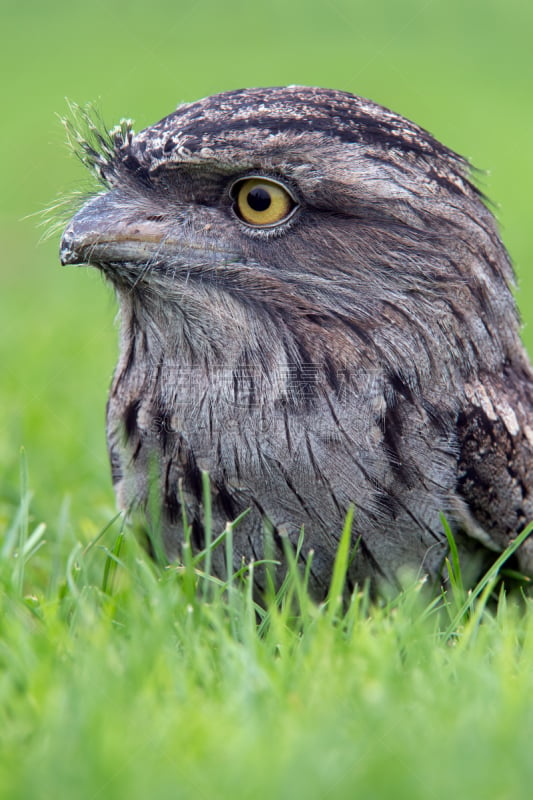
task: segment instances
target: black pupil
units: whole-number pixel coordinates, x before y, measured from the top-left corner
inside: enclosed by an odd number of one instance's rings
[[[271,203],[271,197],[268,191],[260,187],[255,187],[248,192],[247,199],[248,204],[253,211],[261,212],[267,210]]]

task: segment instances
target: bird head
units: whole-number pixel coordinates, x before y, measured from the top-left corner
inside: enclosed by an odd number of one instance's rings
[[[75,215],[62,236],[61,263],[98,266],[116,287],[124,317],[140,316],[158,332],[159,341],[172,329],[174,349],[186,342],[192,358],[223,357],[245,339],[251,350],[260,350],[263,333],[283,338],[295,359],[317,362],[326,354],[344,364],[357,360],[371,368],[377,361],[397,371],[411,384],[434,378],[436,351],[440,370],[446,374],[494,365],[515,339],[505,333],[515,315],[511,294],[512,270],[490,214],[469,177],[469,164],[418,126],[376,104],[344,92],[304,87],[234,90],[183,106],[135,136],[127,123],[82,143],[84,161],[98,174],[104,188]]]

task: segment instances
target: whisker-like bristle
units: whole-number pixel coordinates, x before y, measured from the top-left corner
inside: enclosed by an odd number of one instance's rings
[[[69,115],[59,117],[66,131],[68,146],[74,154],[102,185],[108,187],[112,176],[115,170],[120,151],[130,146],[134,133],[132,120],[123,119],[111,129],[108,129],[99,110],[95,105],[90,103],[83,106],[68,100]]]

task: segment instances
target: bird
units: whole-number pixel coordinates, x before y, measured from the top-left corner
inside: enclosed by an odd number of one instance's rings
[[[276,582],[286,574],[289,547],[305,574],[312,597],[326,598],[347,514],[352,513],[346,586],[396,587],[407,573],[444,582],[451,530],[466,572],[498,556],[533,519],[533,371],[521,340],[511,261],[471,164],[418,125],[374,102],[344,91],[302,86],[236,89],[178,106],[174,112],[136,134],[129,119],[110,131],[89,116],[72,134],[78,153],[99,184],[68,222],[60,244],[61,264],[96,266],[116,290],[120,318],[119,355],[107,403],[107,443],[118,506],[146,527],[169,561],[182,559],[186,540],[197,554],[230,526],[233,546],[212,548],[210,571],[222,578],[252,563],[273,562]],[[519,570],[533,575],[533,540],[527,537],[517,553]],[[268,569],[257,567],[252,574],[258,593],[266,591]]]

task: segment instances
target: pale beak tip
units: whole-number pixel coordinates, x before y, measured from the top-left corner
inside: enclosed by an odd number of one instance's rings
[[[61,266],[83,263],[76,245],[73,229],[71,228],[67,228],[61,240],[59,254]]]

